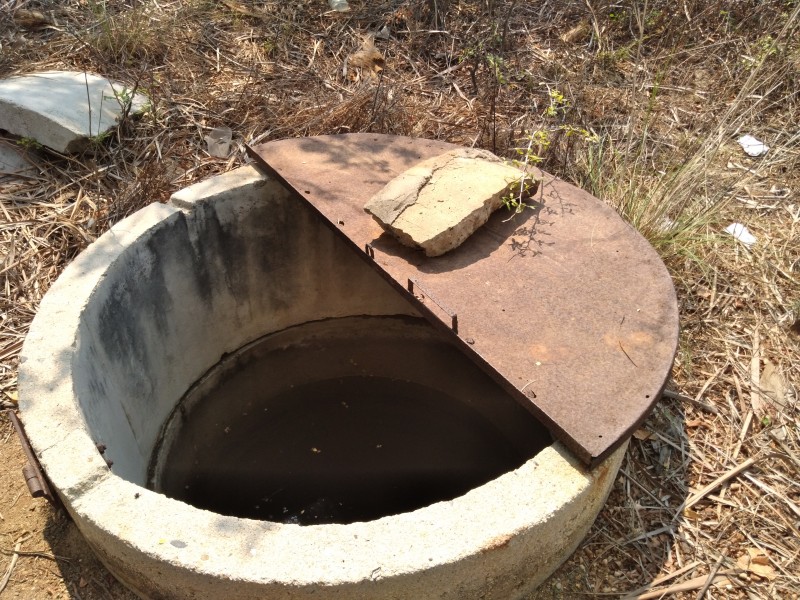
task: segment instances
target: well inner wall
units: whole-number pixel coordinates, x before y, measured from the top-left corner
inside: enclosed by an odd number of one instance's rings
[[[298,200],[272,181],[209,201],[197,203],[190,212],[175,212],[152,230],[147,242],[128,247],[98,286],[81,318],[77,360],[86,367],[74,375],[80,408],[95,442],[106,446],[106,457],[113,461],[112,472],[135,484],[146,485],[148,463],[165,421],[191,385],[224,356],[262,336],[310,321],[356,315],[417,315],[415,310]]]

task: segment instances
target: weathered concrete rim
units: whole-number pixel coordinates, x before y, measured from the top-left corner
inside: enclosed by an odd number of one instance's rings
[[[536,586],[573,551],[592,523],[611,486],[625,450],[625,445],[590,472],[559,444],[552,445],[519,468],[452,501],[437,503],[416,511],[362,523],[302,527],[227,517],[200,510],[150,491],[111,472],[97,450],[90,430],[79,406],[80,345],[87,343],[82,331],[84,314],[95,296],[116,277],[128,276],[117,272],[121,260],[138,244],[147,243],[160,228],[191,217],[198,206],[239,194],[284,194],[279,182],[265,177],[251,167],[244,167],[177,192],[168,205],[153,204],[116,225],[70,264],[43,300],[22,351],[19,381],[21,411],[31,443],[52,483],[87,540],[115,575],[144,597],[172,598],[213,597],[256,599],[268,592],[276,598],[321,598],[476,597],[510,598]]]

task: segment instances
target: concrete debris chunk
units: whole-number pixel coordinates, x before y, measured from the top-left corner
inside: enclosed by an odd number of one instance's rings
[[[457,247],[488,220],[491,213],[503,205],[503,198],[519,188],[522,172],[487,151],[463,148],[448,152],[420,163],[397,176],[366,203],[365,210],[386,230],[407,246],[422,248],[429,257],[439,256]]]
[[[101,135],[114,127],[129,106],[130,115],[139,112],[148,104],[148,98],[141,94],[134,94],[121,83],[113,83],[102,77],[81,72],[63,71],[47,71],[0,80],[0,129],[4,129],[12,134],[31,139],[62,153],[79,152],[87,146],[90,138]]]

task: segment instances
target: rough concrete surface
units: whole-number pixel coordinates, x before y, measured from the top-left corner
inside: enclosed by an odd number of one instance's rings
[[[305,600],[414,599],[507,600],[524,597],[570,555],[594,520],[614,481],[626,444],[593,470],[587,470],[559,444],[550,445],[518,468],[449,501],[439,502],[411,512],[345,525],[303,526],[237,518],[199,509],[144,488],[148,462],[162,425],[185,391],[225,354],[261,336],[303,322],[353,315],[418,315],[411,305],[280,184],[246,167],[181,191],[169,205],[153,204],[114,226],[69,265],[44,298],[22,350],[19,377],[20,409],[31,443],[52,483],[86,540],[112,573],[144,599]],[[108,446],[102,457],[95,443]]]
[[[503,205],[503,200],[521,180],[522,172],[487,151],[463,148],[424,161],[404,172],[391,181],[365,205],[365,209],[388,231],[406,245],[423,249],[428,257],[439,256],[457,247],[488,220],[490,214]]]
[[[130,114],[142,111],[148,101],[147,97],[138,93],[132,97],[124,84],[112,82],[102,77],[82,72],[64,71],[47,71],[0,80],[0,129],[4,129],[14,135],[32,139],[59,152],[67,153],[80,151],[86,146],[90,138],[103,134],[116,125],[118,120],[123,115],[125,103],[130,102]]]

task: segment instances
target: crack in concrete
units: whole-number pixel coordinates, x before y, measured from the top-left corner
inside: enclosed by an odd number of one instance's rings
[[[36,452],[37,458],[41,459],[45,453],[62,443],[67,439],[72,432],[70,431],[63,435],[63,437],[58,440],[54,442],[50,445]]]

